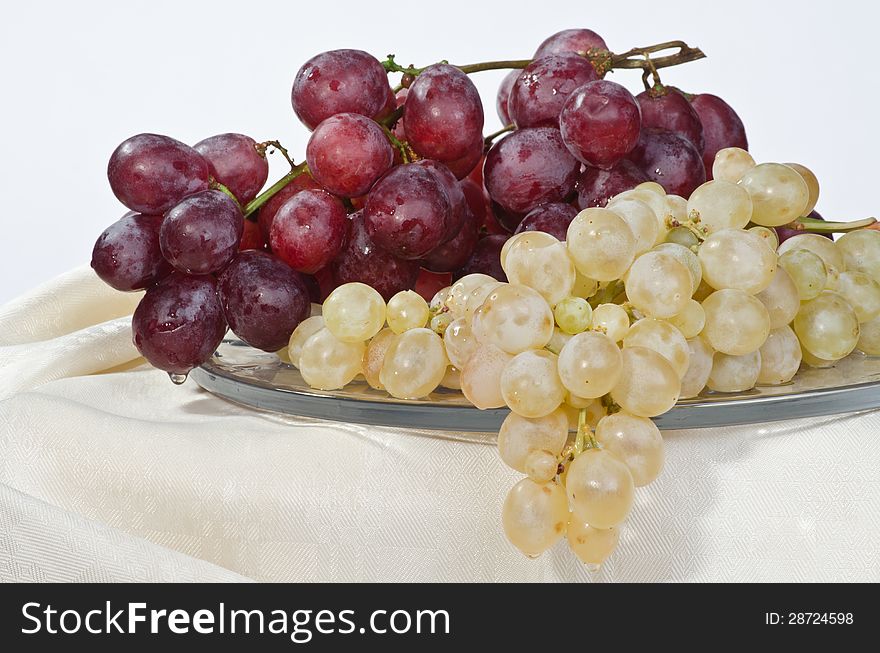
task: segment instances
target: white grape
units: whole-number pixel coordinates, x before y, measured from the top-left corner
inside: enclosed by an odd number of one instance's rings
[[[862,229],[842,235],[835,243],[836,247],[840,252],[844,260],[846,270],[861,272],[867,274],[880,283],[880,231]]]
[[[619,543],[620,532],[618,528],[602,529],[595,528],[572,515],[568,523],[566,536],[570,549],[582,563],[594,568],[601,566],[614,551]]]
[[[567,234],[567,245],[568,251],[578,271],[585,277],[599,281],[612,281],[621,278],[634,259],[636,252],[636,239],[627,223],[615,213],[607,209],[593,208],[582,211],[577,215],[569,226]]]
[[[458,391],[461,391],[461,371],[457,368],[450,365],[447,369],[445,374],[440,383],[440,387]]]
[[[592,329],[605,334],[614,342],[620,342],[624,339],[630,328],[630,319],[625,309],[616,304],[601,304],[594,309],[592,315]]]
[[[459,318],[451,323],[447,328],[443,336],[443,339],[447,355],[452,365],[462,370],[475,351],[478,345],[476,338],[470,326],[470,321],[466,318]]]
[[[715,289],[738,289],[755,295],[766,288],[771,282],[777,266],[777,255],[770,250],[759,236],[747,231],[731,229],[723,229],[708,236],[699,251],[699,258],[702,265],[704,280]]]
[[[529,455],[535,451],[546,451],[557,457],[561,454],[568,438],[569,426],[567,417],[563,410],[556,410],[543,417],[532,419],[526,418],[512,412],[508,414],[501,426],[498,437],[497,444],[500,456],[503,462],[515,471],[525,473]]]
[[[794,329],[803,347],[816,357],[830,361],[842,359],[850,354],[855,348],[861,335],[858,318],[854,310],[842,296],[832,291],[825,291],[815,299],[803,303],[801,309],[794,322]]]
[[[632,476],[635,487],[644,487],[658,478],[663,468],[665,458],[663,440],[659,430],[652,420],[620,412],[603,418],[597,426],[595,436],[597,441],[603,449],[609,452],[626,465]]]
[[[717,180],[721,180],[736,184],[742,179],[744,175],[756,166],[755,160],[746,150],[735,147],[721,149],[716,155],[713,165],[713,178]]]
[[[660,184],[656,182],[652,181],[649,181],[638,184],[635,188],[635,190],[640,191],[647,191],[662,197],[666,197],[666,191],[664,187]]]
[[[456,282],[450,289],[446,299],[445,305],[452,314],[453,319],[457,319],[466,315],[466,307],[471,294],[488,284],[496,284],[499,282],[492,277],[484,274],[471,274],[463,277]]]
[[[556,304],[554,308],[554,318],[560,330],[569,335],[575,335],[589,329],[592,323],[592,309],[589,303],[585,299],[578,297],[569,297]]]
[[[477,338],[484,342],[490,343],[511,354],[516,354],[532,349],[539,349],[546,346],[553,334],[554,322],[552,310],[543,297],[536,291],[525,286],[506,284],[495,289],[474,314],[472,328]]]
[[[465,397],[476,407],[482,410],[500,408],[504,406],[505,402],[501,392],[501,375],[506,365],[514,357],[493,345],[479,345],[462,369],[461,380],[461,390]]]
[[[568,498],[568,504],[577,518],[597,528],[610,528],[618,525],[626,519],[632,507],[634,496],[634,482],[629,469],[611,453],[600,449],[588,449],[577,456],[568,468],[565,481]]]
[[[362,371],[369,385],[375,389],[380,390],[384,390],[385,388],[381,381],[380,376],[381,370],[385,360],[385,355],[393,342],[396,335],[390,328],[385,328],[372,338],[366,346],[362,367]]]
[[[796,286],[801,302],[816,298],[825,289],[828,279],[828,273],[823,259],[812,251],[805,249],[798,249],[786,252],[779,257],[779,266],[785,269]]]
[[[586,332],[574,336],[561,350],[558,360],[558,373],[564,387],[572,394],[585,399],[593,399],[601,397],[610,392],[618,382],[622,369],[622,355],[618,346],[609,336],[596,332]]]
[[[880,356],[880,316],[871,321],[860,326],[860,337],[856,347],[868,356]]]
[[[293,332],[290,339],[288,347],[288,359],[293,366],[298,368],[303,347],[308,339],[313,335],[325,327],[323,317],[318,315],[308,318],[300,323]]]
[[[721,180],[714,180],[706,183],[695,190],[688,201],[688,216],[692,218],[699,217],[699,224],[711,233],[724,229],[742,229],[750,222],[752,214],[752,201],[751,197],[746,189],[736,184]]]
[[[798,235],[788,239],[779,246],[778,253],[780,257],[793,250],[807,250],[813,252],[822,259],[829,275],[837,275],[845,269],[843,250],[838,248],[834,241],[820,235],[807,233]]]
[[[766,307],[770,318],[770,330],[780,329],[790,324],[794,319],[800,308],[800,297],[798,288],[784,267],[780,266],[777,269],[769,286],[755,296]]]
[[[594,296],[598,290],[599,285],[597,281],[588,278],[577,272],[575,284],[572,290],[572,296],[581,298],[588,299]]]
[[[566,344],[570,341],[573,336],[565,333],[560,328],[555,328],[551,339],[545,347],[549,351],[558,355]]]
[[[417,293],[411,290],[407,290],[396,293],[387,303],[386,316],[388,325],[395,333],[399,334],[411,329],[425,327],[430,317],[430,310],[426,301]]]
[[[505,499],[502,511],[502,524],[508,540],[523,553],[530,557],[537,557],[550,548],[565,535],[569,513],[565,491],[556,483],[539,484],[530,479],[526,478],[515,485]]]
[[[303,378],[310,387],[322,390],[334,390],[343,388],[352,381],[361,371],[365,348],[364,342],[344,342],[335,337],[329,329],[325,327],[309,337],[303,346],[299,362],[299,368]]]
[[[692,276],[685,265],[671,255],[661,251],[651,251],[638,257],[632,265],[625,279],[626,294],[630,302],[641,312],[652,317],[667,318],[680,313],[685,307],[693,294],[694,289]]]
[[[551,307],[572,294],[576,279],[576,272],[574,264],[568,254],[565,243],[556,242],[549,245],[532,249],[516,248],[509,251],[503,267],[510,283],[529,287],[540,293]]]
[[[645,318],[633,324],[623,343],[624,349],[635,347],[643,347],[657,352],[669,362],[680,378],[684,376],[689,366],[689,349],[686,339],[680,331],[668,322],[650,318]]]
[[[771,250],[775,252],[779,245],[779,238],[775,229],[760,226],[756,226],[748,229],[749,232],[759,236],[768,246]]]
[[[642,187],[622,192],[610,200],[611,202],[629,200],[638,200],[650,206],[656,217],[658,222],[660,239],[665,239],[665,235],[669,229],[669,220],[673,213],[669,206],[666,195],[652,191]]]
[[[815,174],[808,168],[800,164],[794,163],[785,164],[796,171],[806,183],[808,190],[808,201],[806,206],[803,210],[801,217],[809,215],[815,208],[818,202],[820,194],[820,186],[819,181]]]
[[[713,365],[714,350],[710,347],[702,337],[698,337],[688,340],[690,358],[689,359],[689,369],[682,380],[681,399],[687,399],[697,397],[706,387]]]
[[[650,250],[657,243],[660,231],[659,224],[651,207],[643,202],[635,199],[625,199],[609,202],[608,207],[625,221],[630,228],[636,240],[636,256]]]
[[[323,305],[323,315],[326,327],[341,341],[350,343],[365,342],[377,334],[385,324],[386,314],[386,305],[381,295],[373,288],[364,283],[348,283],[338,287],[328,296]]]
[[[682,245],[675,243],[663,243],[654,247],[654,251],[665,253],[674,257],[687,268],[691,275],[693,288],[697,289],[700,285],[702,281],[702,266],[698,257],[691,249]]]
[[[408,330],[394,338],[386,353],[380,374],[380,380],[389,394],[399,399],[417,399],[427,396],[437,388],[444,377],[449,363],[441,337],[428,328],[417,328]]]
[[[695,300],[690,300],[683,311],[677,315],[667,320],[669,323],[681,332],[685,339],[690,339],[699,335],[704,329],[706,318],[705,311],[700,303]]]
[[[533,231],[525,231],[511,236],[503,245],[500,254],[500,262],[503,269],[507,263],[507,259],[511,252],[529,252],[561,242],[550,234],[545,232]]]
[[[706,319],[705,327],[702,334],[713,349],[724,354],[735,356],[744,355],[758,350],[765,343],[770,331],[770,317],[766,307],[757,299],[740,290],[727,289],[718,291],[709,296],[703,303]]]
[[[742,392],[752,389],[756,385],[761,369],[761,355],[759,350],[742,356],[731,356],[721,353],[715,353],[713,360],[713,366],[707,384],[708,388],[712,391],[726,393]]]
[[[794,376],[800,367],[802,360],[801,346],[795,333],[788,325],[771,331],[767,341],[760,350],[761,358],[761,366],[757,382],[763,385],[781,385],[789,382]]]
[[[668,195],[666,199],[668,211],[671,218],[681,223],[688,221],[688,200],[678,195]],[[658,230],[658,239],[665,235],[665,230]]]
[[[860,323],[869,322],[880,316],[880,284],[870,276],[859,271],[841,273],[838,280],[837,291],[848,301],[855,311]]]
[[[566,391],[559,376],[557,363],[558,357],[554,354],[545,350],[525,351],[517,355],[505,366],[500,379],[502,395],[508,407],[514,412],[524,417],[539,418],[550,414],[562,404]]]
[[[790,223],[803,215],[809,200],[809,190],[807,184],[798,172],[785,165],[773,163],[767,163],[756,166],[747,172],[739,182],[751,195],[753,206],[752,222],[761,226],[776,227]]]
[[[654,417],[668,412],[675,404],[679,397],[681,389],[681,379],[675,370],[665,358],[653,350],[641,347],[632,347],[622,351],[622,369],[619,381],[610,393],[613,401],[630,413],[644,417]]]

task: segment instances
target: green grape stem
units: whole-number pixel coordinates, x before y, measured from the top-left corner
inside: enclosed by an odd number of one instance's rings
[[[819,234],[830,233],[846,233],[866,228],[878,223],[877,219],[873,217],[857,221],[849,222],[828,222],[811,218],[803,218],[789,225],[784,225],[789,228],[806,233],[815,233]]]
[[[214,190],[218,190],[222,192],[232,199],[239,208],[240,209],[242,208],[240,203],[237,197],[232,192],[229,188],[212,177],[209,180],[209,188]]]
[[[488,152],[492,145],[495,140],[499,137],[516,129],[515,125],[511,123],[507,125],[499,130],[488,135],[484,139],[484,152]]]
[[[247,204],[243,209],[244,216],[247,218],[254,214],[262,206],[294,180],[301,175],[308,172],[308,165],[304,162],[293,167],[293,169],[258,196]]]

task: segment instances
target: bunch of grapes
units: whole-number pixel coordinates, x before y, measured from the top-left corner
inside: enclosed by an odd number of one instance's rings
[[[440,387],[460,392],[478,409],[510,408],[497,440],[502,461],[525,476],[505,499],[502,520],[509,540],[526,555],[538,556],[563,537],[584,564],[599,565],[613,552],[635,491],[656,479],[664,466],[663,441],[652,418],[705,391],[730,393],[789,382],[802,365],[829,367],[855,350],[880,356],[880,232],[860,229],[870,223],[825,223],[815,211],[820,185],[811,170],[798,164],[757,164],[748,152],[744,126],[731,107],[714,95],[692,95],[662,84],[656,69],[704,56],[678,41],[617,55],[590,29],[556,33],[540,45],[533,59],[458,66],[440,63],[417,69],[354,50],[327,51],[309,60],[296,75],[291,98],[295,113],[311,132],[304,163],[295,164],[277,140],[260,143],[238,133],[214,136],[191,147],[165,136],[142,134],[127,140],[113,153],[108,170],[111,188],[130,211],[100,236],[91,263],[101,277],[119,291],[147,290],[133,317],[134,342],[147,360],[179,381],[211,356],[229,328],[250,346],[279,354],[312,388],[336,391],[362,376],[370,386],[401,400],[422,400]],[[496,105],[505,128],[484,138],[482,103],[468,74],[495,68],[513,68],[500,87]],[[615,68],[641,68],[646,90],[637,96],[605,77]],[[289,173],[266,190],[268,147],[280,151],[292,165]],[[400,85],[392,89],[388,73],[403,73]],[[650,55],[672,47],[678,54],[652,59]],[[836,242],[827,234],[848,231]]]

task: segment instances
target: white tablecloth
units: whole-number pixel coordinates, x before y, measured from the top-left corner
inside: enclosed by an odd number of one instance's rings
[[[137,363],[127,317],[138,298],[108,289],[83,267],[0,309],[0,581],[243,581],[583,581],[880,581],[880,413],[725,429],[666,432],[667,466],[659,482],[640,492],[617,553],[599,574],[589,574],[561,544],[537,561],[527,560],[505,541],[500,528],[500,504],[517,476],[502,465],[492,445],[433,437],[425,433],[281,417],[237,407],[203,391],[192,381],[176,388],[165,375]]]

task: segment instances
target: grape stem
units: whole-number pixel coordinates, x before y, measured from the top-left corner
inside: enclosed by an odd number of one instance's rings
[[[515,125],[511,123],[507,125],[499,130],[488,135],[484,139],[484,153],[488,151],[491,147],[495,139],[499,138],[498,137],[515,130]]]
[[[291,171],[246,205],[243,209],[244,216],[247,218],[253,214],[261,207],[290,183],[302,174],[308,172],[308,167],[306,161],[298,165],[295,165]]]
[[[240,203],[238,199],[232,192],[229,188],[212,177],[209,180],[209,188],[214,190],[218,190],[222,192],[232,199],[239,208],[240,209],[242,208]]]
[[[380,125],[382,128],[393,147],[398,150],[404,163],[410,163],[415,159],[415,154],[406,142],[400,141],[388,127],[384,125]]]
[[[290,156],[288,150],[284,147],[281,144],[278,140],[268,140],[270,141],[265,141],[256,145],[257,152],[262,156],[265,157],[267,149],[271,147],[280,152],[290,165],[292,169],[297,166]]]
[[[876,218],[869,218],[862,220],[851,222],[829,222],[808,218],[801,218],[800,220],[785,226],[789,228],[807,233],[845,233],[870,227],[878,222]]]

